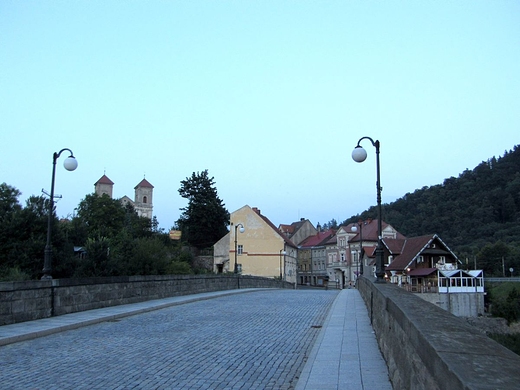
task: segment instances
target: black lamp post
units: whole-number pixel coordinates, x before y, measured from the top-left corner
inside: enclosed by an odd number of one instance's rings
[[[50,197],[48,215],[47,238],[44,253],[44,264],[42,280],[52,279],[52,248],[51,244],[52,226],[52,219],[54,211],[54,192],[55,180],[56,162],[62,152],[66,151],[70,152],[70,156],[64,161],[64,168],[69,171],[74,171],[78,165],[77,161],[73,155],[73,152],[69,149],[65,148],[56,153],[53,154],[53,162]]]
[[[238,273],[237,260],[237,230],[240,225],[240,233],[243,233],[245,230],[244,226],[240,223],[236,225],[235,226],[235,242],[234,240],[235,246],[235,256],[234,273],[236,274]]]
[[[374,141],[369,137],[361,137],[352,153],[353,160],[360,163],[366,159],[367,153],[365,149],[360,146],[360,142],[365,139],[369,139],[376,150],[376,169],[377,179],[376,183],[377,195],[378,221],[378,242],[375,254],[376,254],[376,282],[383,283],[385,274],[384,267],[384,252],[382,240],[382,223],[381,200],[381,192],[382,188],[380,184],[380,160],[379,156],[380,152],[380,143],[378,140]]]

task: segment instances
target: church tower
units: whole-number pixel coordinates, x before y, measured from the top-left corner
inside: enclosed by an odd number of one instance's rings
[[[135,199],[134,206],[139,216],[148,217],[146,218],[152,219],[153,213],[153,186],[144,178],[135,188]]]
[[[95,193],[100,196],[104,194],[108,195],[112,199],[114,181],[113,183],[105,174],[95,183],[94,182],[95,189]]]

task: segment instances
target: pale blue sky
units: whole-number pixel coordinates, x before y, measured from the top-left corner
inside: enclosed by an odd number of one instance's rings
[[[375,149],[365,140],[368,158],[362,165],[352,161],[351,152],[362,135],[380,139],[382,199],[385,204],[424,186],[435,185],[519,144],[520,114],[520,2],[516,1],[15,1],[2,0],[0,6],[0,179],[23,192],[22,200],[50,189],[52,154],[63,148],[72,149],[80,165],[74,173],[62,168],[63,154],[58,163],[55,192],[63,196],[57,207],[59,217],[69,215],[105,172],[115,182],[114,197],[133,196],[135,185],[145,176],[154,186],[154,212],[163,228],[171,228],[187,202],[177,194],[181,179],[208,168],[230,213],[246,204],[258,207],[276,225],[308,218],[316,225],[334,218],[341,221],[375,204]]]

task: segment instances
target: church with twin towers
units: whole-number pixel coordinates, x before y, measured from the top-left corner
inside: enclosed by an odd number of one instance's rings
[[[131,204],[134,208],[139,216],[145,217],[151,219],[153,215],[153,185],[151,184],[144,178],[141,182],[134,187],[135,193],[134,200],[125,195],[120,200],[123,205]],[[110,180],[105,174],[94,184],[95,188],[95,193],[100,196],[105,194],[112,198],[113,196],[114,181]]]

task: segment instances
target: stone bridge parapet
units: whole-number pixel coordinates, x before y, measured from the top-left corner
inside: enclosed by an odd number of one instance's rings
[[[139,302],[176,296],[242,288],[294,288],[294,284],[274,279],[243,275],[193,275],[139,276],[71,279],[57,279],[42,281],[0,282],[0,325],[4,325],[112,306]]]
[[[423,389],[427,390],[442,389],[483,389],[520,389],[520,357],[480,332],[460,318],[394,285],[385,283],[374,283],[366,278],[360,278],[358,282],[359,290],[365,302],[382,353],[388,365],[390,378],[394,389]]]

